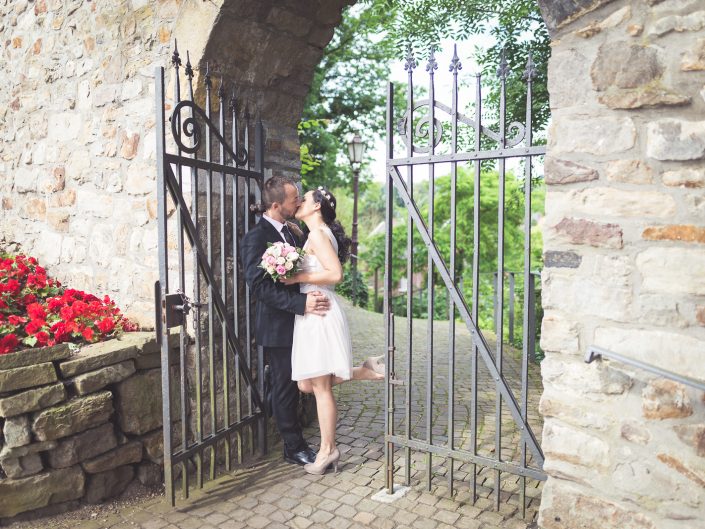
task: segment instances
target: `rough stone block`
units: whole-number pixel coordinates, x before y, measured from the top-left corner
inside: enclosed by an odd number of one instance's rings
[[[633,121],[629,118],[607,116],[603,117],[573,116],[564,115],[559,119],[554,120],[549,130],[549,148],[553,149],[554,156],[563,153],[586,153],[598,155],[603,155],[621,153],[634,147],[636,139],[636,129]]]
[[[652,419],[662,419],[687,417],[693,414],[693,410],[691,402],[688,396],[684,385],[674,381],[665,379],[656,379],[650,381],[642,392],[642,411],[645,418]]]
[[[614,423],[614,418],[600,411],[595,410],[591,403],[584,404],[575,402],[571,397],[566,397],[566,395],[554,392],[544,392],[541,397],[539,404],[539,411],[545,417],[552,417],[558,419],[562,422],[573,426],[590,430],[594,430],[605,431]]]
[[[647,126],[646,151],[647,156],[659,160],[696,160],[705,157],[705,121],[688,121],[669,118],[649,122]]]
[[[52,385],[29,390],[4,398],[0,398],[0,417],[10,417],[24,413],[36,411],[45,408],[62,401],[66,398],[66,391],[62,382]]]
[[[697,40],[693,47],[685,52],[682,56],[680,66],[682,71],[701,71],[705,70],[705,37]]]
[[[635,421],[628,421],[623,423],[620,430],[621,437],[631,442],[643,445],[645,445],[651,440],[651,435],[647,427],[642,423],[638,423]]]
[[[611,181],[638,184],[649,184],[653,182],[653,171],[651,167],[642,160],[630,159],[632,160],[617,160],[606,163],[606,173],[607,179]]]
[[[47,457],[50,466],[54,468],[62,468],[69,467],[115,448],[117,445],[117,441],[114,431],[114,426],[110,423],[106,423],[100,426],[70,437],[59,440],[56,448],[48,452]]]
[[[137,468],[137,478],[145,487],[154,488],[159,487],[163,485],[163,471],[161,466],[154,463],[145,461],[139,464]]]
[[[563,314],[547,311],[544,315],[541,328],[541,346],[544,351],[558,352],[565,354],[580,354],[578,326]]]
[[[676,212],[676,205],[673,196],[661,192],[626,190],[604,187],[593,188],[573,191],[567,194],[561,206],[566,208],[564,216],[570,216],[578,214],[593,215],[599,211],[601,217],[648,217],[665,218],[670,217]]]
[[[554,228],[559,237],[563,238],[574,244],[585,244],[596,247],[619,248],[623,247],[622,236],[623,234],[622,229],[618,224],[600,223],[584,219],[567,218],[563,218]]]
[[[651,27],[650,34],[658,36],[662,36],[674,31],[679,32],[686,32],[697,31],[705,27],[705,11],[694,11],[684,16],[674,15],[669,15],[659,18]]]
[[[29,417],[25,414],[5,419],[3,430],[6,445],[11,448],[14,448],[27,445],[31,443],[31,431],[29,425]]]
[[[694,468],[675,457],[667,454],[660,453],[657,456],[659,460],[692,481],[701,488],[705,488],[705,473],[702,469]]]
[[[57,376],[56,371],[52,362],[3,370],[0,371],[0,393],[14,391],[48,384],[57,381]]]
[[[89,475],[86,490],[85,501],[88,503],[98,503],[106,499],[114,497],[123,492],[134,476],[134,469],[131,465],[127,465],[103,472]]]
[[[74,383],[76,390],[79,395],[83,395],[97,391],[104,388],[105,386],[119,382],[127,378],[135,372],[135,366],[132,360],[127,361],[112,365],[93,371],[79,375],[74,379]]]
[[[638,254],[636,258],[636,265],[643,279],[643,290],[647,292],[657,292],[669,294],[698,295],[705,295],[705,253],[699,248],[665,247],[651,247]]]
[[[32,453],[18,458],[12,458],[0,459],[0,465],[8,478],[15,479],[33,475],[43,471],[43,465],[39,454],[35,453]]]
[[[582,256],[574,252],[566,251],[557,251],[549,250],[543,253],[544,267],[549,268],[578,268],[582,261]]]
[[[120,446],[93,459],[82,462],[83,469],[88,473],[93,474],[106,471],[111,470],[117,467],[133,463],[139,463],[142,459],[142,443],[138,441],[132,441]]]
[[[146,434],[142,439],[147,457],[154,463],[159,465],[163,465],[163,431],[160,429]]]
[[[108,365],[120,363],[133,358],[137,355],[138,351],[137,347],[133,344],[127,344],[120,340],[109,340],[111,341],[97,343],[82,347],[73,359],[61,363],[59,367],[62,376],[67,378],[87,372],[102,368]]]
[[[664,87],[648,85],[647,86],[626,90],[621,90],[611,89],[599,97],[599,101],[612,109],[635,109],[651,107],[668,106],[680,106],[690,104],[691,98]]]
[[[544,529],[559,529],[606,528],[610,527],[624,529],[658,529],[657,525],[646,515],[635,510],[598,496],[593,491],[582,492],[559,480],[549,480],[543,491],[542,498],[542,507],[539,514],[538,525]]]
[[[597,170],[571,161],[558,159],[551,156],[547,156],[545,164],[545,183],[548,185],[554,185],[565,184],[595,180],[599,177]]]
[[[155,429],[162,425],[161,374],[160,370],[151,370],[136,375],[121,382],[116,387],[116,401],[115,405],[120,427],[124,432],[139,435]]]
[[[696,188],[705,187],[705,169],[689,168],[682,168],[677,170],[667,171],[663,173],[662,178],[664,185],[678,187]]]
[[[596,59],[591,68],[591,76],[594,88],[599,91],[604,91],[611,87],[624,88],[634,88],[644,85],[661,76],[665,68],[657,48],[633,44],[628,41],[617,41],[611,40],[600,46]]]
[[[54,361],[63,360],[70,357],[72,353],[68,343],[64,343],[53,346],[28,349],[0,356],[0,370],[15,368]]]
[[[587,467],[592,469],[606,471],[611,463],[609,444],[602,439],[575,428],[564,426],[552,420],[545,422],[542,440],[542,446],[547,458],[562,460],[572,464]]]
[[[673,428],[681,441],[694,449],[696,454],[701,457],[705,457],[705,424],[683,424],[674,426]]]
[[[46,441],[44,442],[40,442],[13,448],[5,446],[0,451],[0,459],[24,457],[29,454],[51,450],[57,446],[57,441]]]
[[[47,409],[35,414],[32,428],[39,441],[53,440],[86,430],[106,422],[113,412],[112,395],[109,391],[99,393],[76,399],[61,405]]]
[[[642,234],[642,238],[649,240],[668,240],[688,242],[705,243],[705,228],[691,225],[669,225],[667,226],[654,226],[646,228]]]
[[[0,518],[10,517],[20,513],[47,506],[47,505],[81,498],[84,493],[84,474],[79,466],[70,468],[44,472],[25,478],[14,480],[0,480]]]

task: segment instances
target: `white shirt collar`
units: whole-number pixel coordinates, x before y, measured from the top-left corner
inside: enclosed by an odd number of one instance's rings
[[[286,240],[282,231],[284,224],[270,217],[265,213],[262,214],[263,218],[267,220],[277,231],[280,235],[282,239],[286,242]]]

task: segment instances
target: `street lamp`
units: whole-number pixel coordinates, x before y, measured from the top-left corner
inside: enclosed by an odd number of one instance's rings
[[[351,258],[352,284],[352,296],[353,306],[356,306],[357,296],[357,278],[356,276],[357,268],[358,239],[357,234],[359,175],[364,153],[365,147],[360,136],[356,134],[348,140],[348,155],[353,173],[353,206]]]

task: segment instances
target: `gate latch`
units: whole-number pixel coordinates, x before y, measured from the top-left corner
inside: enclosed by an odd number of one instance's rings
[[[167,329],[178,326],[184,325],[186,316],[188,315],[192,307],[200,307],[201,303],[192,303],[188,297],[179,290],[175,293],[165,295],[162,301],[162,322]]]

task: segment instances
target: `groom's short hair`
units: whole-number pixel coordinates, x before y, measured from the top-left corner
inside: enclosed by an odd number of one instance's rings
[[[286,191],[285,186],[288,184],[296,187],[295,181],[291,178],[286,176],[277,175],[270,178],[264,183],[263,190],[262,199],[265,209],[270,209],[275,202],[279,203],[283,203],[286,198]]]

